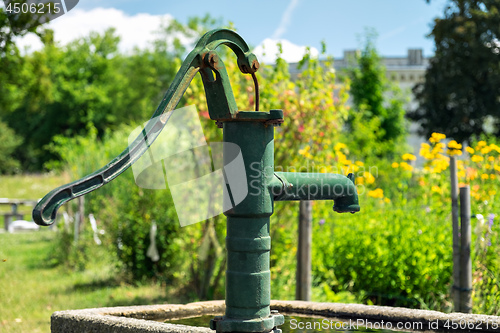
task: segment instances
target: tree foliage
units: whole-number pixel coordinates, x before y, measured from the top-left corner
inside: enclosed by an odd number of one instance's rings
[[[186,41],[195,41],[194,37],[202,35],[208,29],[222,25],[219,21],[208,16],[189,19],[185,25],[174,20],[167,26],[159,27],[158,38],[146,49],[136,49],[128,54],[121,54],[118,48],[120,39],[113,28],[101,33],[92,32],[88,36],[80,38],[62,46],[53,41],[52,31],[39,29],[44,33],[38,33],[44,43],[42,50],[22,55],[14,43],[8,21],[4,12],[0,12],[0,31],[5,31],[0,40],[0,116],[13,130],[24,138],[24,144],[14,152],[14,156],[20,160],[25,171],[40,171],[46,162],[59,158],[48,147],[55,135],[63,135],[69,137],[84,134],[90,124],[97,129],[98,138],[102,138],[106,129],[116,129],[123,123],[146,121],[151,116],[177,71],[181,59],[186,53]]]
[[[404,142],[406,132],[404,102],[401,91],[387,80],[385,70],[375,47],[375,35],[371,32],[367,32],[363,50],[357,59],[354,67],[348,70],[349,77],[352,81],[351,86],[351,94],[355,110],[350,119],[351,133],[359,155],[364,156],[375,154],[380,156],[393,154]]]
[[[22,95],[22,88],[25,84],[23,75],[22,75],[25,64],[25,60],[15,42],[15,38],[21,36],[28,34],[35,34],[44,39],[51,32],[39,27],[34,27],[24,30],[19,28],[27,25],[27,16],[22,16],[15,21],[10,22],[4,9],[0,7],[0,174],[5,173],[10,173],[19,171],[20,165],[19,160],[14,156],[16,150],[21,150],[22,137],[10,125],[5,118],[10,112],[19,106]]]
[[[500,0],[473,1],[469,0],[450,0],[443,17],[436,19],[431,34],[435,41],[436,48],[435,57],[430,61],[430,65],[426,73],[425,82],[414,88],[419,107],[410,114],[410,118],[421,123],[421,133],[429,136],[433,131],[441,132],[459,141],[467,140],[472,136],[478,136],[482,133],[500,135],[500,15]]]
[[[12,157],[12,153],[22,142],[22,138],[19,136],[3,122],[0,121],[0,174],[5,173],[12,173],[18,171],[20,165],[18,161]]]

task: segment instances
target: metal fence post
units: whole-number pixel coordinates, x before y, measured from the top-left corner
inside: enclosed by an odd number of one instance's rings
[[[297,261],[296,286],[296,300],[311,301],[311,258],[312,236],[312,202],[308,200],[306,201],[300,201],[299,216],[298,238]]]
[[[453,246],[453,279],[452,296],[455,313],[460,311],[460,239],[459,211],[458,198],[458,190],[457,167],[455,156],[450,156],[450,167],[451,189],[452,211],[452,224]]]
[[[472,273],[471,250],[471,218],[470,195],[470,186],[465,186],[460,188],[460,200],[461,222],[461,252],[460,288],[460,312],[467,313],[472,313]]]

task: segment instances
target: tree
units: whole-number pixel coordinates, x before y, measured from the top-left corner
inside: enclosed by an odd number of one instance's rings
[[[51,31],[37,26],[36,19],[22,15],[15,20],[9,20],[7,14],[4,9],[0,8],[0,174],[19,171],[20,163],[13,155],[16,149],[21,150],[25,149],[20,144],[24,141],[20,136],[19,131],[16,132],[5,120],[15,109],[21,105],[21,99],[25,92],[25,59],[21,55],[15,41],[16,36],[22,36],[29,33],[33,33],[39,36],[43,41],[51,37]]]
[[[189,20],[186,26],[176,21],[158,30],[159,36],[147,50],[136,49],[130,54],[121,54],[118,47],[119,39],[112,27],[103,33],[91,32],[88,36],[77,39],[63,46],[53,42],[52,34],[46,33],[41,37],[44,42],[44,49],[22,56],[16,47],[9,64],[22,64],[15,68],[0,72],[0,116],[13,130],[24,138],[24,146],[17,149],[13,154],[21,162],[24,170],[31,171],[40,171],[46,163],[57,159],[58,155],[47,149],[55,135],[77,136],[85,133],[89,124],[98,130],[98,138],[102,138],[106,129],[117,129],[121,123],[144,122],[153,114],[178,69],[180,62],[179,58],[185,55],[187,49],[180,40],[189,40],[195,35],[200,35],[206,28],[220,23],[209,16],[202,18],[194,18]],[[4,22],[0,14],[0,24]]]
[[[44,163],[56,157],[43,148],[52,141],[53,136],[60,134],[71,136],[85,132],[88,124],[95,124],[101,135],[105,128],[116,125],[123,111],[120,107],[124,92],[122,88],[126,81],[120,69],[123,62],[117,53],[118,38],[112,28],[102,34],[92,33],[87,37],[72,42],[62,48],[50,41],[46,42],[43,49],[24,56],[24,71],[16,75],[23,79],[23,85],[17,88],[22,92],[17,100],[18,106],[4,117],[11,128],[24,137],[25,148],[17,150],[15,154],[23,163],[24,168],[30,171],[40,170]]]
[[[12,152],[22,143],[22,139],[11,129],[3,122],[0,121],[0,174],[5,173],[10,173],[18,171],[20,165],[18,161],[11,156]]]
[[[418,108],[410,113],[409,118],[421,124],[421,134],[428,136],[434,131],[444,133],[458,141],[463,141],[483,133],[500,135],[500,11],[500,0],[473,1],[469,0],[450,0],[443,17],[436,19],[433,29],[430,35],[434,37],[436,48],[435,56],[431,61],[425,77],[425,82],[415,87],[414,92],[419,104]]]
[[[375,33],[368,31],[365,38],[364,47],[360,55],[356,60],[356,65],[347,71],[351,80],[351,93],[356,111],[351,114],[350,124],[351,128],[351,136],[356,144],[356,149],[363,156],[375,154],[379,156],[395,153],[398,148],[403,146],[406,132],[404,103],[401,92],[396,86],[392,86],[386,77],[385,71],[375,47]]]

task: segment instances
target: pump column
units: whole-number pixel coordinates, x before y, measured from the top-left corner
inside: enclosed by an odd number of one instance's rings
[[[268,332],[284,322],[283,315],[271,314],[270,307],[270,258],[271,240],[269,231],[270,227],[270,217],[273,212],[273,201],[267,186],[272,180],[274,176],[274,128],[273,124],[278,123],[282,116],[282,110],[273,110],[269,113],[265,112],[240,112],[238,120],[224,122],[223,128],[224,142],[229,142],[238,145],[241,151],[245,167],[248,189],[248,193],[244,200],[225,213],[227,217],[227,235],[226,239],[227,255],[226,288],[226,311],[224,317],[213,319],[211,326],[219,332]],[[231,152],[224,150],[224,166],[232,159]],[[278,328],[275,332],[281,332]]]

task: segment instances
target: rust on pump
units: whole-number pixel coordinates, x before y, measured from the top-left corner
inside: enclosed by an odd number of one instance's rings
[[[248,193],[244,199],[225,212],[227,219],[227,230],[226,245],[227,255],[225,315],[211,320],[210,327],[218,332],[282,332],[278,327],[284,323],[284,316],[270,310],[271,284],[270,271],[270,216],[274,213],[274,201],[309,200],[334,200],[333,210],[340,213],[348,212],[353,213],[360,211],[353,175],[346,176],[335,174],[274,172],[274,127],[283,124],[283,110],[259,111],[259,92],[256,74],[259,68],[259,62],[244,40],[235,32],[225,29],[216,29],[205,34],[186,58],[157,109],[139,137],[135,140],[117,157],[101,169],[81,179],[55,189],[47,194],[37,205],[33,212],[34,221],[40,225],[49,225],[54,222],[57,210],[63,203],[95,190],[116,178],[145,153],[169,120],[168,112],[174,110],[195,75],[199,72],[202,78],[210,117],[223,131],[223,141],[237,145],[240,149],[246,174],[246,185],[259,190],[254,193]],[[255,86],[255,111],[238,111],[224,64],[216,50],[221,45],[226,45],[236,54],[239,69],[242,73],[251,75]],[[230,158],[230,153],[223,148],[223,158],[226,163]],[[143,138],[148,137],[148,144]],[[231,197],[225,194],[224,199]],[[223,191],[229,191],[226,186]]]

